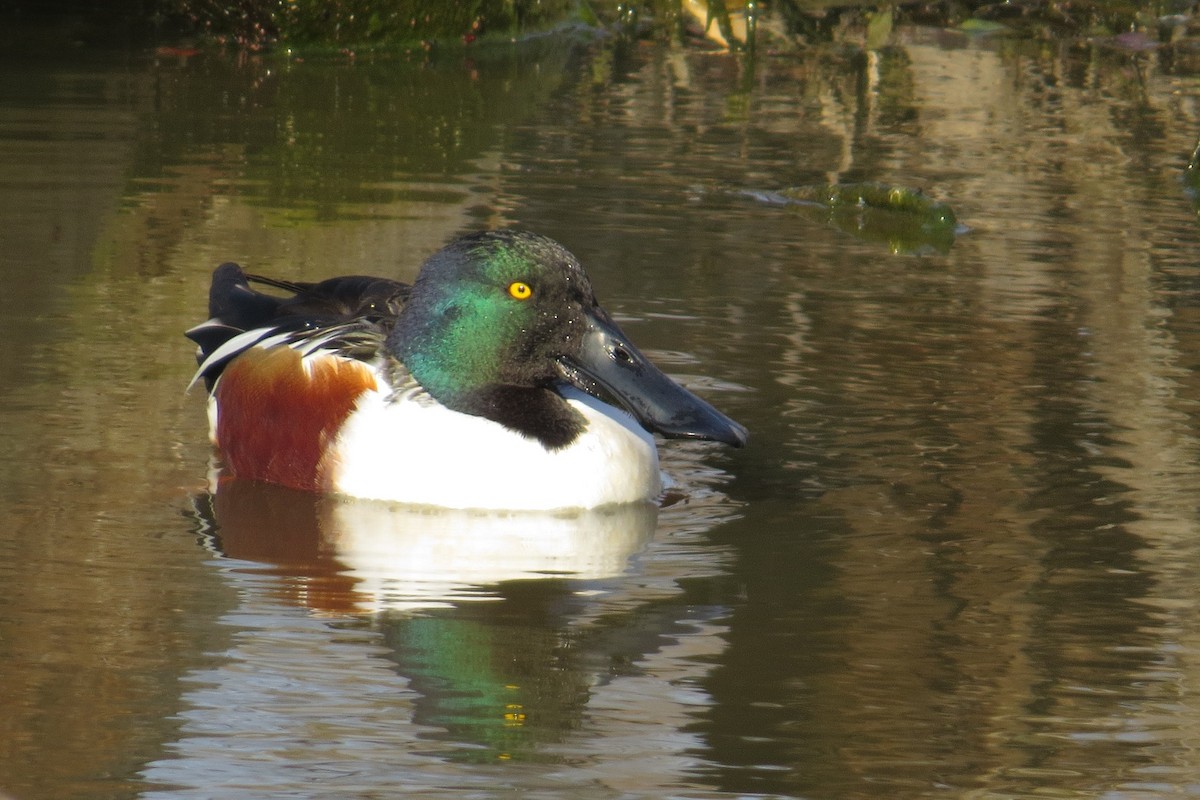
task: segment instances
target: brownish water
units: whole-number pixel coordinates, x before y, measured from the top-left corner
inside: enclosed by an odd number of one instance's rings
[[[134,52],[0,61],[0,360],[0,788],[18,798],[509,797],[1171,797],[1197,794],[1200,656],[1198,220],[1180,177],[1197,138],[1200,79],[1184,60],[1107,46],[1030,44],[905,28],[869,57],[837,45],[750,60],[659,46],[552,48],[434,61],[286,62],[210,55],[181,62]],[[667,443],[663,460],[678,484],[667,507],[560,519],[539,527],[491,519],[393,513],[247,486],[209,496],[203,398],[183,393],[194,363],[182,331],[202,317],[209,270],[224,259],[297,280],[357,272],[411,278],[421,259],[458,232],[510,224],[558,237],[586,263],[602,300],[642,348],[753,431],[745,451]],[[951,204],[969,229],[948,248],[908,253],[744,193],[832,181],[875,181],[917,188]]]

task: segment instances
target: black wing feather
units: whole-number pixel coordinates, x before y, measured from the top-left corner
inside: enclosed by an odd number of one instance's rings
[[[329,279],[316,283],[290,281],[245,273],[238,264],[230,262],[221,265],[214,271],[209,296],[209,320],[187,331],[185,335],[198,345],[197,361],[202,364],[226,342],[244,332],[257,329],[270,329],[273,333],[296,332],[296,341],[330,333],[334,335],[329,347],[351,356],[366,356],[368,342],[378,345],[385,341],[411,290],[409,285],[388,279],[365,276],[348,276]],[[231,357],[206,366],[203,375],[209,390]],[[290,297],[281,297],[256,291],[251,282],[292,293]]]
[[[410,286],[397,281],[369,276],[346,276],[328,279],[317,283],[306,283],[283,281],[256,275],[246,275],[249,281],[293,292],[293,297],[283,300],[279,310],[279,316],[310,316],[344,321],[351,318],[368,317],[382,322],[397,315],[410,294]]]

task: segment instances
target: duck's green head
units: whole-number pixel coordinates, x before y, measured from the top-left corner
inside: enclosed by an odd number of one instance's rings
[[[633,346],[596,301],[589,281],[577,259],[557,242],[539,235],[516,231],[497,231],[465,237],[440,250],[424,264],[389,341],[389,348],[434,398],[455,410],[487,417],[556,447],[571,443],[584,421],[563,401],[556,388],[567,382],[602,400],[627,409],[647,429],[667,436],[711,439],[739,446],[746,442],[745,429],[667,377]]]

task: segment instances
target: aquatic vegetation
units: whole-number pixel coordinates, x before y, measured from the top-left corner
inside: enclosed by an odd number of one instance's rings
[[[884,243],[892,253],[915,253],[927,251],[947,252],[958,234],[966,231],[948,204],[932,199],[919,190],[873,183],[848,183],[842,184],[801,186],[772,191],[748,191],[743,194],[761,202],[793,209],[811,219],[828,223],[859,239]]]
[[[128,36],[131,31],[161,43],[184,37],[188,45],[222,43],[248,51],[275,50],[293,55],[407,53],[533,38],[552,32],[626,40],[631,39],[685,40],[693,45],[743,53],[784,52],[831,40],[869,51],[886,47],[896,27],[908,25],[954,30],[970,37],[998,35],[1029,39],[1081,39],[1136,53],[1162,46],[1195,42],[1194,5],[1182,2],[1144,4],[1121,0],[1083,0],[1066,4],[1032,0],[938,4],[880,4],[863,0],[788,0],[779,3],[760,0],[464,0],[455,3],[424,0],[114,0],[101,4],[68,4],[69,12],[43,0],[10,0],[0,12],[7,23],[59,14],[69,18],[72,40],[99,40]]]

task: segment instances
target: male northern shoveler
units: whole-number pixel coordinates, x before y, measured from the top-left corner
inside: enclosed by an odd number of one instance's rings
[[[186,332],[199,346],[197,375],[209,389],[210,434],[233,475],[307,490],[442,507],[517,510],[583,508],[653,499],[662,491],[654,433],[744,445],[747,430],[657,370],[629,341],[598,303],[578,259],[553,240],[527,232],[499,231],[460,238],[427,260],[413,285],[358,275],[305,284],[245,274],[236,263],[223,264],[213,273],[208,321]],[[292,293],[280,298],[253,290],[251,281]]]

